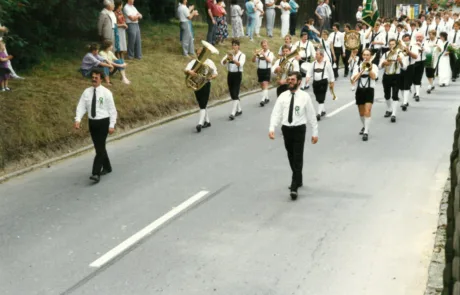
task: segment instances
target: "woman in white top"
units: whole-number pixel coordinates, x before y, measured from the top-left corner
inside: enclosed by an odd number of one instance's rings
[[[244,12],[241,8],[237,3],[239,1],[235,0],[232,0],[231,5],[231,15],[232,35],[235,39],[236,38],[244,37],[243,23],[242,20],[241,16],[242,16]]]
[[[450,61],[448,49],[450,42],[447,41],[447,36],[448,36],[446,32],[440,32],[440,43],[437,47],[442,51],[438,58],[436,69],[436,74],[438,77],[438,85],[442,87],[448,86],[452,77],[452,73],[450,65]]]
[[[264,5],[261,0],[255,0],[255,4],[256,22],[255,33],[257,37],[260,37],[260,30],[262,23],[264,13],[263,9],[263,5]]]
[[[282,0],[279,6],[276,7],[280,9],[281,9],[281,37],[284,38],[289,32],[290,16],[290,12],[291,8],[287,1],[288,0]]]

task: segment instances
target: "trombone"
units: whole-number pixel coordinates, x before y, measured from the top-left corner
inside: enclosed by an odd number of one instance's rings
[[[352,78],[352,83],[354,83],[360,79],[362,75],[365,71],[370,71],[368,70],[372,69],[372,61],[375,59],[376,55],[375,53],[370,60],[369,62],[363,62],[361,65],[361,71],[353,80]]]

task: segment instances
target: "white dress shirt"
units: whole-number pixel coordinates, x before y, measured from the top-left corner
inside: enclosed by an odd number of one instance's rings
[[[213,61],[209,59],[205,59],[207,60],[203,63],[206,64],[208,66],[211,71],[211,75],[216,75],[218,74],[217,69]],[[191,61],[186,65],[185,71],[193,70],[192,69],[196,61],[196,59],[195,59]],[[207,71],[205,71],[205,75],[209,74],[207,72]]]
[[[300,70],[298,61],[294,58],[291,58],[288,63],[287,62],[285,66],[286,68],[285,74],[282,75],[281,79],[286,79],[287,73],[291,72],[291,71],[295,72],[299,72]],[[272,75],[278,75],[274,73],[277,67],[278,68],[280,64],[284,59],[285,58],[280,58],[282,59],[278,59],[272,67],[271,70]]]
[[[420,46],[414,44],[409,46],[409,50],[413,53],[418,55],[416,56],[418,57],[414,58],[407,56],[407,57],[409,61],[409,65],[412,65],[421,60],[420,58],[421,58],[420,54],[421,48]]]
[[[127,24],[132,23],[138,23],[138,20],[134,21],[133,22],[130,18],[129,20],[129,16],[135,16],[138,14],[138,10],[136,9],[134,5],[125,4],[124,9],[123,7],[123,12],[126,16],[125,20]]]
[[[270,61],[268,63],[266,59],[259,59],[259,56],[256,57],[256,62],[258,66],[258,68],[263,69],[269,69],[273,66],[272,65],[274,59],[274,55],[270,50],[266,50],[268,51],[264,52],[266,56]]]
[[[238,61],[240,64],[240,66],[238,66],[234,63],[229,62],[227,61],[227,64],[224,64],[224,61],[228,59],[227,58],[228,55],[225,55],[223,59],[221,60],[221,64],[227,67],[228,72],[243,72],[243,68],[246,60],[246,55],[240,51],[238,51],[238,53],[234,56],[233,57],[233,61]]]
[[[458,31],[452,30],[448,35],[448,41],[453,44],[456,44],[458,47],[460,44],[460,30]]]
[[[108,118],[110,118],[110,123],[109,127],[114,128],[116,123],[117,117],[117,112],[114,101],[113,96],[110,90],[101,85],[96,88],[96,116],[92,118],[91,113],[92,103],[94,92],[95,87],[90,87],[85,90],[82,95],[77,106],[76,113],[75,121],[79,123],[87,111],[88,113],[88,118],[91,119],[98,120]]]
[[[300,47],[300,51],[299,53],[301,58],[304,59],[305,59],[311,56],[314,57],[316,53],[315,46],[314,48],[313,42],[310,42],[310,40],[307,40],[307,42],[303,43],[301,39],[300,41],[296,42],[292,48],[292,51],[294,51],[299,47]]]
[[[388,60],[388,56],[391,52],[389,51],[382,55],[381,60],[378,68],[385,69],[385,74],[391,75],[394,74],[400,74],[401,69],[405,70],[406,69],[408,64],[406,63],[408,62],[406,59],[402,58],[402,66],[397,60],[397,58],[402,55],[399,53],[391,58],[391,60]],[[388,67],[383,66],[383,64],[386,60],[391,61],[391,63]]]
[[[311,78],[313,75],[313,81],[319,81],[323,79],[328,79],[329,82],[334,82],[335,80],[334,73],[330,62],[324,59],[322,60],[324,61],[320,62],[316,60],[312,63],[309,66],[307,72],[307,78]]]
[[[358,22],[362,20],[362,11],[358,11],[356,14],[356,19]]]
[[[281,121],[282,126],[287,126],[289,127],[302,125],[308,123],[312,130],[312,137],[318,137],[318,125],[312,101],[310,95],[304,91],[297,90],[294,95],[294,100],[293,119],[291,123],[288,122],[289,116],[289,111],[292,95],[291,91],[286,91],[281,94],[276,101],[274,108],[271,115],[269,131],[273,133]]]
[[[332,47],[343,47],[344,41],[344,33],[340,32],[333,32],[329,35],[328,40],[328,41],[331,45],[332,43]]]
[[[397,36],[392,32],[390,31],[386,32],[386,31],[382,33],[381,41],[385,43],[385,44],[381,46],[384,48],[389,48],[389,41],[392,39],[396,39]]]
[[[360,85],[364,88],[370,86],[370,88],[375,88],[375,84],[376,84],[375,80],[369,78],[370,82],[369,86],[368,83],[368,77],[363,77],[361,76],[359,80],[357,82],[357,86]],[[363,63],[359,63],[354,66],[352,77],[355,75],[360,73],[361,71],[361,64]],[[378,69],[377,65],[373,64],[372,65],[372,70],[377,76],[378,74]],[[367,70],[363,72],[363,75],[369,75],[369,70],[368,72]]]

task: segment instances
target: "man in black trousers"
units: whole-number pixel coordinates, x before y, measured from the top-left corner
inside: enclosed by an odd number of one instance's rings
[[[74,126],[76,129],[80,129],[80,123],[83,116],[88,112],[89,125],[89,129],[96,153],[93,164],[91,180],[95,181],[96,183],[100,181],[100,176],[111,172],[112,168],[110,162],[106,149],[106,141],[108,134],[113,134],[115,130],[115,126],[117,117],[117,112],[111,91],[101,85],[104,74],[100,69],[93,69],[91,73],[92,83],[93,86],[86,89],[83,93],[80,99],[76,110],[76,114]]]
[[[304,150],[306,131],[306,123],[308,122],[312,129],[312,144],[316,144],[318,140],[318,124],[315,116],[315,112],[311,98],[307,92],[299,90],[302,78],[300,72],[289,72],[287,82],[289,86],[289,91],[284,92],[278,97],[271,115],[269,131],[269,139],[275,139],[275,127],[281,122],[284,141],[292,173],[292,180],[290,188],[290,195],[292,200],[297,200],[297,189],[303,186],[303,179],[302,175]]]

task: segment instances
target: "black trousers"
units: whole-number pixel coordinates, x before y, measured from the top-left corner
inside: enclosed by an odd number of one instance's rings
[[[406,70],[401,70],[401,72],[399,82],[399,89],[402,90],[410,90],[411,88],[413,77],[413,72],[414,68],[413,65],[409,65]]]
[[[345,57],[346,58],[342,59],[344,64],[345,71],[344,74],[347,75],[349,74],[350,68],[349,70],[349,65],[348,61],[349,61],[351,55],[351,51],[350,50],[346,50],[345,53]],[[353,70],[352,68],[351,70]]]
[[[454,79],[458,78],[459,72],[459,61],[455,58],[455,54],[451,53],[449,53],[450,63],[451,68],[452,72],[452,78]]]
[[[292,176],[291,191],[297,191],[298,186],[303,183],[302,168],[303,170],[303,158],[305,141],[306,133],[306,125],[295,126],[294,127],[282,126],[282,131],[284,139],[284,142],[288,157],[289,162],[292,172]]]
[[[95,147],[96,155],[94,159],[92,171],[92,175],[100,175],[102,169],[108,171],[112,171],[112,169],[106,148],[106,141],[108,134],[110,122],[110,118],[103,118],[105,119],[95,120],[89,119],[89,129],[94,146]]]
[[[227,81],[230,94],[232,100],[239,100],[240,86],[241,86],[242,78],[242,72],[229,72],[227,77]]]
[[[289,85],[288,84],[284,84],[279,86],[278,85],[277,92],[277,97],[279,97],[281,93],[282,93],[288,90],[289,89]]]
[[[290,34],[291,36],[295,36],[296,27],[297,17],[297,13],[291,13],[290,16],[290,28],[289,26]]]
[[[412,84],[420,86],[421,84],[425,66],[423,61],[419,61],[421,62],[416,62],[413,66],[413,75]]]
[[[398,94],[399,89],[398,84],[398,80],[401,76],[399,74],[395,74],[391,75],[384,74],[383,76],[383,80],[384,94],[385,100],[389,100],[391,97],[393,101],[399,101]]]
[[[374,64],[378,66],[379,66],[380,62],[381,53],[381,49],[371,49],[372,55],[372,57],[375,53],[375,59],[374,57],[373,64]]]
[[[345,64],[346,64],[344,60],[342,55],[343,51],[342,52],[342,47],[334,47],[334,51],[336,58],[336,68],[333,68],[333,70],[335,78],[338,78],[339,62],[341,58],[344,63]]]
[[[306,60],[299,59],[301,60],[297,61],[299,62],[299,69],[301,68],[302,64],[306,62]],[[302,78],[305,78],[306,77],[306,73],[302,71],[300,71]]]
[[[315,95],[316,101],[321,104],[325,103],[325,99],[328,87],[328,79],[323,79],[321,80],[313,81],[313,91]]]
[[[210,94],[211,84],[210,82],[207,82],[202,88],[195,92],[196,99],[199,105],[200,109],[206,109],[208,102]]]

